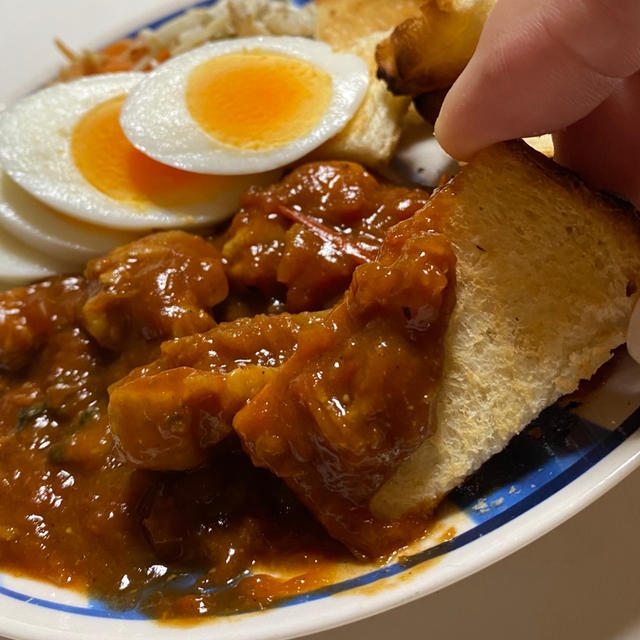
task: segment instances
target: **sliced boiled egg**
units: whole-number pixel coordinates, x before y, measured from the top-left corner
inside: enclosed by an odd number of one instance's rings
[[[364,97],[369,81],[369,74],[365,60],[350,54],[335,54],[327,44],[302,38],[263,36],[213,42],[169,60],[150,73],[131,93],[122,109],[121,122],[125,134],[136,147],[156,160],[186,171],[228,175],[265,171],[284,166],[302,157],[340,131],[352,117]]]
[[[20,284],[24,284],[74,270],[73,266],[67,262],[53,258],[42,253],[23,243],[0,227],[0,290]]]
[[[133,233],[100,227],[62,215],[42,202],[32,197],[18,185],[5,173],[0,170],[0,226],[25,244],[54,258],[71,264],[80,269],[90,259],[105,254],[114,248],[130,241],[137,236]]]
[[[13,180],[29,193],[57,211],[92,224],[119,229],[140,230],[171,227],[190,227],[220,221],[235,211],[241,194],[252,184],[265,184],[274,180],[278,174],[228,176],[204,175],[178,170],[155,161],[134,148],[124,135],[119,121],[120,111],[127,95],[145,75],[141,73],[114,73],[83,78],[72,82],[52,86],[24,98],[0,115],[0,165]]]

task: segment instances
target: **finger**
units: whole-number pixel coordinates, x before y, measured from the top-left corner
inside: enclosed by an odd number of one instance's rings
[[[621,87],[591,113],[583,119],[564,130],[554,134],[555,158],[558,162],[576,171],[590,184],[596,188],[608,190],[624,196],[640,208],[640,128],[635,125],[640,108],[640,72],[624,81]]]
[[[618,87],[623,79],[640,68],[640,4],[637,0],[618,0],[614,2],[603,0],[499,0],[488,18],[474,56],[445,99],[435,130],[441,144],[452,156],[464,158],[481,148],[499,140],[540,134],[560,129],[586,116]]]

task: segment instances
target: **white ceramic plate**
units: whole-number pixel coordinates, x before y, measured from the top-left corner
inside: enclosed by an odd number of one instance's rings
[[[262,612],[211,620],[188,630],[190,639],[227,638],[253,640],[293,637],[315,632],[377,613],[436,591],[506,556],[550,530],[606,492],[640,464],[640,369],[621,350],[597,387],[576,402],[553,407],[450,497],[453,507],[436,527],[432,537],[410,556],[382,568],[357,568],[336,585],[293,598]],[[58,35],[71,44],[92,46],[103,44],[183,6],[182,2],[139,1],[133,11],[126,0],[92,2],[34,0],[11,7],[11,18],[0,25],[0,52],[3,60],[13,60],[11,67],[3,66],[0,99],[6,102],[33,88],[56,69],[57,60],[50,41]],[[140,617],[136,611],[113,611],[99,602],[44,584],[0,574],[0,635],[23,639],[86,639],[98,637],[178,640],[187,633],[184,629],[161,626]],[[443,531],[453,527],[456,536],[442,543]]]

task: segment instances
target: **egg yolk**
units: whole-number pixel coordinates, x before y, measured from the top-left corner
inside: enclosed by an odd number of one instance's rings
[[[71,140],[71,152],[74,163],[86,180],[101,192],[118,201],[140,208],[151,204],[164,207],[186,206],[212,198],[221,191],[231,178],[224,176],[203,175],[180,170],[157,162],[136,149],[125,136],[119,122],[119,115],[126,96],[119,96],[98,105],[86,113],[75,126]]]
[[[242,149],[265,150],[277,148],[308,134],[318,122],[329,105],[332,95],[332,81],[329,74],[305,61],[286,56],[257,51],[225,55],[206,61],[194,69],[189,76],[186,89],[186,104],[191,115],[200,127],[219,142]]]

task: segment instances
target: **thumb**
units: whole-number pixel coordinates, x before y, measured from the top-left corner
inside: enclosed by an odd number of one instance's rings
[[[453,157],[466,158],[482,147],[502,140],[557,131],[586,116],[618,88],[623,79],[640,69],[640,2],[636,0],[618,0],[611,2],[599,0],[499,0],[489,16],[473,57],[446,97],[435,127],[436,138]]]

